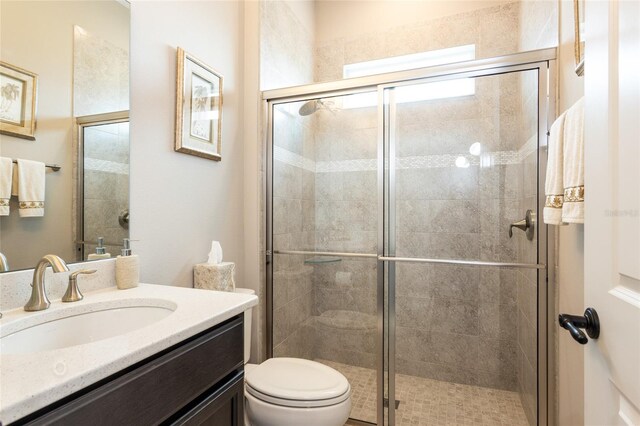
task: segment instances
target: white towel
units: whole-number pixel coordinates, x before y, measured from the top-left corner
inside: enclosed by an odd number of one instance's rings
[[[578,102],[558,117],[551,127],[548,149],[548,159],[545,186],[545,193],[546,197],[543,215],[544,224],[561,225],[569,223],[584,223],[584,145],[583,141],[584,117],[584,102],[581,98]]]
[[[564,128],[566,113],[562,113],[551,126],[548,147],[548,155],[545,188],[546,199],[543,213],[544,223],[552,225],[562,225],[562,209],[564,193],[563,176],[563,154]]]
[[[12,158],[0,157],[0,216],[8,216],[10,212],[10,201],[12,188],[13,168]]]
[[[562,220],[567,223],[584,223],[584,99],[582,98],[567,111],[564,128],[564,168],[563,172],[564,190],[564,201],[562,209]]]
[[[44,215],[45,181],[45,164],[40,162],[18,159],[17,162],[19,209],[19,213],[21,217],[40,217]]]

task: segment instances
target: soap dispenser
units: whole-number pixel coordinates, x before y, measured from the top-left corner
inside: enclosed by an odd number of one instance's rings
[[[111,258],[111,254],[106,252],[106,248],[104,246],[104,238],[100,236],[97,240],[97,242],[96,253],[89,254],[87,259],[90,260],[104,259],[108,259]]]
[[[120,255],[116,257],[116,284],[118,289],[127,289],[137,287],[139,282],[139,259],[138,255],[132,255],[130,245],[130,239],[124,239],[123,248]]]

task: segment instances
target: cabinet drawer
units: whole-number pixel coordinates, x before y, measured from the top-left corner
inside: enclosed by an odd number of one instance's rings
[[[244,422],[244,374],[239,372],[221,387],[214,392],[206,396],[185,414],[181,416],[174,422],[169,423],[173,426],[242,426]]]
[[[93,426],[108,425],[156,425],[166,420],[231,373],[243,367],[243,328],[242,315],[221,326],[218,326],[196,338],[85,394],[49,412],[29,423],[35,425],[89,425]]]

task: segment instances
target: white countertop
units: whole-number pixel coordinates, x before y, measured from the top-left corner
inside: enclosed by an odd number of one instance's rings
[[[9,335],[18,319],[23,327],[25,318],[36,323],[43,322],[43,315],[49,321],[67,316],[68,309],[74,308],[74,314],[90,312],[125,302],[132,306],[149,302],[155,304],[160,300],[175,308],[174,312],[160,321],[122,335],[86,344],[43,352],[16,354],[0,354],[0,422],[6,424],[19,419],[165,349],[226,320],[258,304],[258,298],[253,295],[157,285],[141,284],[136,289],[118,290],[114,287],[85,293],[83,301],[71,303],[52,302],[49,309],[37,312],[26,312],[21,308],[3,312],[4,316],[0,321],[0,335]]]

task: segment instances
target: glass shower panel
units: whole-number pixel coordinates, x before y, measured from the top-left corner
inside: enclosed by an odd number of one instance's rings
[[[538,70],[529,70],[447,81],[447,87],[459,84],[469,89],[466,95],[455,95],[456,91],[442,90],[442,82],[405,85],[388,89],[390,104],[390,142],[395,175],[391,188],[395,225],[391,224],[390,255],[407,258],[428,258],[496,262],[537,263],[537,243],[516,228],[509,238],[509,225],[524,218],[527,209],[537,212]],[[537,270],[455,265],[396,262],[395,282],[395,330],[395,398],[399,403],[395,416],[395,424],[433,423],[536,424],[537,398],[536,378],[537,364]]]
[[[129,238],[129,121],[91,124],[82,127],[82,166],[83,192],[82,227],[79,240],[85,241],[82,258],[86,259],[89,254],[96,253],[97,239],[103,237],[107,252],[119,253],[124,238]]]
[[[366,95],[351,95],[275,104],[272,110],[272,171],[273,175],[272,204],[273,249],[272,280],[273,321],[272,350],[275,357],[300,357],[325,363],[343,373],[351,383],[353,403],[351,418],[376,422],[378,390],[376,371],[378,359],[377,321],[378,173],[378,108],[368,104]]]

